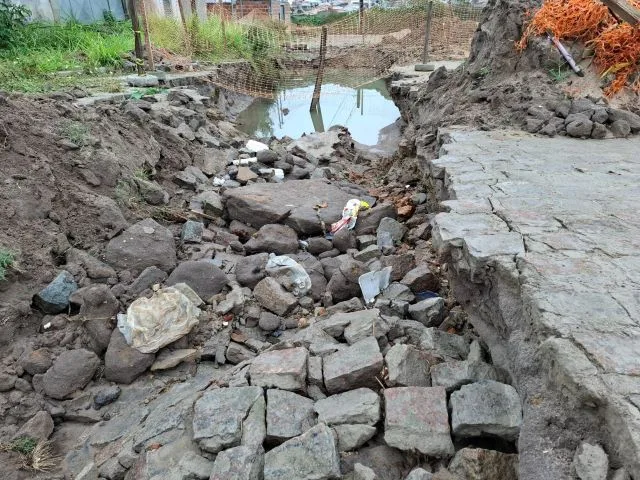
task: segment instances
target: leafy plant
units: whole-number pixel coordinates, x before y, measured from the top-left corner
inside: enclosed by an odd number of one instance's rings
[[[89,132],[88,128],[83,124],[79,122],[70,122],[63,126],[62,133],[66,138],[75,144],[79,146],[85,146]]]
[[[8,48],[14,46],[17,40],[18,32],[23,28],[31,14],[31,12],[26,6],[13,4],[10,0],[0,0],[0,49]]]
[[[569,69],[561,65],[557,65],[557,66],[549,69],[548,72],[549,75],[554,82],[559,83],[565,80],[569,77],[570,73]]]
[[[4,248],[0,248],[0,280],[4,280],[6,277],[6,271],[14,265],[15,261],[15,254],[7,249]]]
[[[28,437],[21,437],[7,444],[3,444],[3,449],[9,451],[13,451],[25,455],[31,455],[36,447],[37,443],[35,439]]]

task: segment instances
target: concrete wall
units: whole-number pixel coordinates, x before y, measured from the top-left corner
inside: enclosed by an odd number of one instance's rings
[[[50,22],[62,22],[70,20],[76,20],[85,23],[89,23],[103,20],[103,11],[110,11],[116,19],[124,19],[124,12],[121,0],[13,0],[13,3],[24,5],[31,9],[33,20]]]

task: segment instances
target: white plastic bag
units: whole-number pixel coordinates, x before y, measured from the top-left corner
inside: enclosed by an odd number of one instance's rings
[[[248,142],[247,140],[246,148],[250,151],[256,153],[260,151],[267,150],[270,148],[265,144],[264,143],[253,140],[249,140]]]
[[[294,260],[287,256],[277,256],[271,253],[265,267],[266,273],[275,279],[286,289],[299,297],[304,296],[310,289],[312,285],[310,277],[304,268]]]
[[[169,287],[158,290],[151,298],[142,297],[135,300],[129,307],[126,315],[118,315],[118,328],[123,334],[128,344],[142,353],[152,353],[186,335],[199,322],[198,318],[201,312],[188,297],[175,288]]]

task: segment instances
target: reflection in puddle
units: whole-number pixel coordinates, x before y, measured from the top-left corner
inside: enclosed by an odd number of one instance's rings
[[[306,133],[322,132],[337,124],[347,127],[355,141],[367,145],[377,145],[380,130],[394,122],[400,116],[399,111],[389,95],[385,80],[378,80],[357,88],[353,88],[331,83],[323,85],[320,100],[320,108],[315,112],[308,112],[314,87],[313,83],[305,86],[283,90],[275,100],[257,99],[244,111],[239,114],[236,120],[240,129],[253,136],[261,138],[288,136],[295,139]]]

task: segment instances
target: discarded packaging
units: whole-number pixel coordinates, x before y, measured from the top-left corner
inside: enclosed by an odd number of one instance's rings
[[[440,296],[436,293],[431,291],[423,291],[415,294],[416,301],[420,301],[425,300],[429,298],[436,298]]]
[[[232,161],[233,165],[237,166],[242,165],[240,166],[247,165],[257,163],[257,157],[250,157],[252,158],[237,159]]]
[[[356,199],[350,199],[346,204],[343,210],[341,220],[331,225],[330,233],[334,234],[346,227],[348,229],[353,229],[356,223],[358,214],[361,209],[363,210],[369,208],[369,204],[367,202]]]
[[[385,288],[387,288],[390,282],[392,267],[388,266],[378,271],[366,273],[360,276],[358,280],[363,296],[366,305],[372,304],[378,294],[379,295]]]
[[[249,140],[246,145],[246,148],[250,151],[256,153],[260,151],[267,150],[270,148],[265,144],[254,140]]]
[[[134,301],[129,307],[126,315],[118,315],[118,328],[123,334],[128,344],[142,353],[153,353],[189,333],[194,326],[198,324],[198,318],[201,312],[188,297],[175,288],[168,287],[159,290],[150,298],[141,297]]]
[[[275,182],[279,183],[283,181],[285,175],[283,170],[278,168],[262,168],[258,170],[261,177],[273,180]]]
[[[286,290],[290,291],[296,296],[301,297],[305,295],[310,289],[312,285],[310,277],[306,271],[301,265],[291,258],[287,256],[277,256],[274,254],[270,254],[265,270],[268,274],[280,283]]]
[[[216,186],[223,186],[225,182],[225,180],[221,178],[215,177],[214,177],[212,181],[213,185]]]

